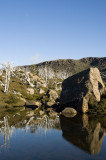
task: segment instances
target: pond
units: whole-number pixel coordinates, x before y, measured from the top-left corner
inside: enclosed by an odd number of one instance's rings
[[[6,117],[0,121],[0,160],[55,160],[105,160],[106,158],[106,124],[105,117],[99,117],[84,115],[81,115],[70,118],[65,118],[64,116],[60,116],[59,118],[52,120],[48,118],[47,119],[42,121],[40,124],[35,124],[36,120],[33,119],[29,121],[27,120],[20,121],[15,125],[9,124],[9,122],[8,117]]]

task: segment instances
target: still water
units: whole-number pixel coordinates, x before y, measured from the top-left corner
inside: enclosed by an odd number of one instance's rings
[[[31,121],[33,122],[28,123],[28,121],[25,121],[17,123],[17,125],[9,125],[9,123],[8,118],[4,118],[6,119],[0,121],[0,160],[55,160],[106,160],[106,138],[105,134],[106,128],[105,129],[106,124],[105,117],[94,118],[96,116],[90,117],[89,118],[87,114],[82,116],[76,116],[72,118],[66,118],[62,116],[61,115],[59,119],[53,120],[47,119],[46,123],[42,123],[38,125],[35,124],[34,120]]]

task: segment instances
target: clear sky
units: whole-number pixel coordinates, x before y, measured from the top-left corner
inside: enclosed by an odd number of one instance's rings
[[[0,62],[12,61],[16,65],[32,64],[47,60],[64,59],[70,58],[73,59],[78,59],[84,57],[106,57],[106,0],[0,0]]]

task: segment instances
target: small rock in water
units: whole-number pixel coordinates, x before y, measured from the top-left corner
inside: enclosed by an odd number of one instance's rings
[[[66,117],[74,117],[77,113],[77,112],[74,108],[70,108],[69,107],[65,108],[62,112],[62,116],[63,115]]]

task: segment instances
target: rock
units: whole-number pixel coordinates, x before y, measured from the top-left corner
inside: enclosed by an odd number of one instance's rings
[[[35,75],[32,77],[34,81],[38,81],[42,83],[43,83],[45,82],[41,79],[43,78],[38,77],[40,76]]]
[[[31,100],[28,101],[24,104],[27,106],[35,106],[35,101]]]
[[[44,115],[46,113],[44,111],[40,110],[39,112],[40,116]]]
[[[24,102],[26,102],[26,99],[21,97],[18,98]]]
[[[30,117],[34,115],[34,111],[29,111],[31,112],[28,112],[27,116]]]
[[[34,104],[39,107],[41,107],[42,103],[38,101],[37,100]]]
[[[32,100],[28,101],[24,104],[27,106],[40,107],[42,106],[42,103],[38,101],[37,101]]]
[[[21,111],[20,109],[21,112],[25,110],[25,107],[22,107]]]
[[[48,92],[49,98],[49,102],[47,102],[47,105],[50,106],[54,105],[56,101],[56,100],[58,97],[58,95],[56,91],[55,90],[51,90]]]
[[[48,103],[47,101],[47,106],[49,106],[49,107],[54,105],[55,103],[55,101],[49,101]]]
[[[62,87],[62,91],[60,97],[60,104],[66,106],[64,105],[69,105],[76,109],[77,111],[85,113],[88,111],[88,103],[91,98],[95,101],[99,102],[102,94],[104,92],[105,88],[105,87],[101,78],[99,70],[96,68],[90,68],[88,69],[83,71],[77,74],[70,77],[63,81]]]
[[[50,117],[57,117],[58,113],[53,110],[52,108],[48,108],[47,111]]]
[[[77,113],[77,111],[73,108],[68,107],[66,108],[62,111],[62,115],[64,115],[66,117],[74,117]]]
[[[33,95],[34,93],[34,89],[32,88],[27,88],[27,93]]]
[[[40,88],[39,93],[42,94],[46,92],[44,90]]]

